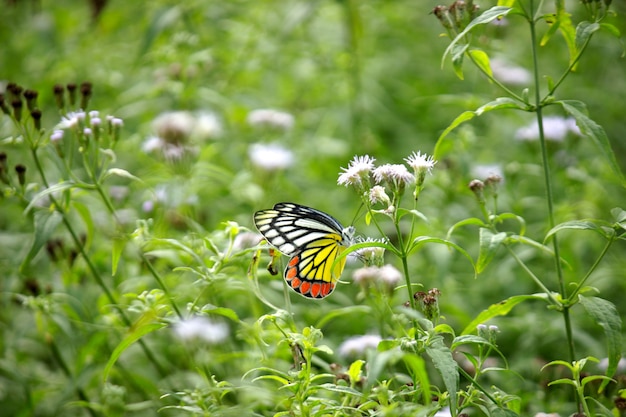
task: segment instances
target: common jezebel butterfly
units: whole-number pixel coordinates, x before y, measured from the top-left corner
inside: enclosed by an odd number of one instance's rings
[[[291,288],[305,297],[319,299],[326,297],[333,292],[335,285],[345,266],[346,258],[342,258],[335,263],[337,256],[353,243],[355,229],[351,226],[345,228],[333,217],[316,209],[292,203],[277,203],[272,209],[257,211],[254,215],[254,223],[258,230],[272,246],[285,255],[291,257],[284,272],[284,278]]]

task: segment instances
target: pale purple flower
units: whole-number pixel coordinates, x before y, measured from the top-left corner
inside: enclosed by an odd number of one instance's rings
[[[563,141],[569,132],[577,135],[581,135],[580,131],[574,119],[570,117],[566,118],[558,116],[547,116],[543,118],[544,135],[546,140],[559,141]],[[520,140],[526,140],[530,141],[539,139],[539,129],[537,120],[533,120],[529,125],[519,128],[515,134],[515,139]]]
[[[229,328],[225,323],[219,322],[215,322],[203,316],[194,316],[194,317],[176,322],[173,327],[174,333],[177,337],[183,341],[196,340],[200,340],[210,344],[217,344],[223,342],[229,335]]]
[[[369,349],[376,349],[378,345],[382,339],[379,335],[370,335],[356,336],[349,338],[342,342],[338,349],[339,351],[339,355],[346,357],[349,356],[358,356],[362,355]]]
[[[272,109],[258,109],[248,113],[247,121],[250,126],[257,127],[268,127],[275,128],[287,131],[291,129],[295,122],[293,115],[285,112]]]
[[[53,143],[58,143],[62,140],[64,135],[64,131],[62,130],[54,130],[50,137],[50,141]]]
[[[490,64],[494,78],[505,84],[516,85],[528,85],[531,81],[531,72],[524,68],[512,65],[504,60],[499,58],[495,58],[490,61]]]
[[[370,189],[369,194],[369,200],[372,205],[379,203],[390,204],[390,198],[386,193],[384,187],[380,186],[381,185],[376,185]]]
[[[191,113],[187,111],[175,111],[173,112],[166,112],[161,114],[154,119],[153,123],[153,128],[159,138],[168,143],[177,144],[187,142],[195,126],[195,119]]]

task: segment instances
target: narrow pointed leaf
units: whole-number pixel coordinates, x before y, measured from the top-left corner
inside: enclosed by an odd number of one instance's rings
[[[545,294],[537,294],[533,295],[520,295],[511,297],[496,304],[491,305],[489,308],[483,311],[467,325],[461,334],[464,335],[473,333],[479,324],[483,324],[495,317],[507,315],[513,308],[524,301],[533,300],[542,300],[547,301],[549,297]]]
[[[622,339],[621,331],[622,323],[620,316],[614,304],[604,299],[596,297],[587,297],[579,295],[579,300],[591,318],[603,329],[606,340],[607,348],[608,366],[606,372],[606,376],[611,377],[617,369],[618,363],[621,357]],[[597,391],[602,391],[610,381],[604,379]]]

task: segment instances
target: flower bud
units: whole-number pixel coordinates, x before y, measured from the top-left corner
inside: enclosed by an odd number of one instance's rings
[[[31,112],[31,116],[36,130],[39,131],[41,130],[41,120],[42,114],[41,110],[37,109],[33,109]]]
[[[22,164],[18,164],[14,167],[18,177],[18,181],[21,186],[24,186],[26,181],[25,180],[26,167]]]
[[[66,87],[68,92],[69,102],[71,108],[75,107],[76,99],[76,91],[77,87],[75,83],[68,83]]]
[[[0,108],[4,114],[9,115],[11,114],[10,110],[6,103],[4,94],[1,94],[0,92]]]
[[[27,106],[27,107],[31,113],[37,106],[37,102],[38,92],[34,90],[25,90],[23,94],[26,100]]]
[[[23,104],[21,100],[22,99],[16,98],[11,103],[12,108],[13,106],[13,117],[18,121],[20,121],[22,116],[22,112]]]
[[[81,104],[80,108],[84,110],[87,108],[90,99],[92,95],[92,84],[89,82],[83,82],[81,85],[80,89],[81,95]]]
[[[57,107],[61,110],[63,110],[65,106],[64,97],[64,89],[62,85],[60,84],[56,84],[53,88],[53,92],[54,94]]]
[[[484,196],[483,191],[485,184],[481,181],[477,179],[473,179],[468,185],[470,189],[475,195],[477,199],[480,203],[484,203]]]

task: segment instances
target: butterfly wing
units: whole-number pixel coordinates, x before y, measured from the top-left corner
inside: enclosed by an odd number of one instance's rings
[[[291,288],[303,296],[311,298],[322,298],[328,295],[334,290],[335,284],[345,265],[345,257],[335,263],[336,258],[347,246],[341,224],[331,216],[315,209],[291,203],[278,203],[272,209],[256,212],[254,216],[255,225],[273,247],[291,258],[285,271],[284,278]]]

